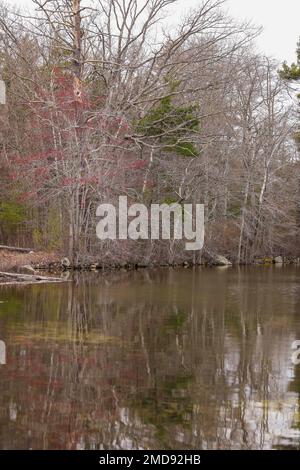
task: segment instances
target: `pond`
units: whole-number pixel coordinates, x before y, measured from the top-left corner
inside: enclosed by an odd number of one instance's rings
[[[73,283],[18,286],[4,286],[0,288],[0,339],[6,350],[5,364],[0,365],[0,449],[288,449],[300,449],[300,365],[293,365],[291,344],[300,338],[300,267],[257,267],[240,268],[159,269],[76,275]]]

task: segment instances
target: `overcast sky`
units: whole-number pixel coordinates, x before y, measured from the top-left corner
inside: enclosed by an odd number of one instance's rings
[[[241,19],[251,19],[255,24],[263,26],[264,30],[261,36],[256,40],[260,51],[267,55],[271,55],[281,62],[285,60],[289,62],[295,61],[296,55],[295,56],[296,45],[300,35],[300,0],[226,0],[227,9],[231,16]],[[196,7],[202,0],[178,0],[180,13],[187,11],[191,7]],[[6,0],[7,3],[13,3],[19,5],[30,5],[31,0]]]

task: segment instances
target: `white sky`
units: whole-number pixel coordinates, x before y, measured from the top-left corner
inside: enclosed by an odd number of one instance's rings
[[[258,49],[263,53],[274,57],[281,62],[285,60],[289,62],[295,61],[296,57],[295,51],[297,42],[300,36],[300,0],[227,0],[225,5],[230,15],[239,19],[250,19],[257,25],[263,26],[264,30],[261,36],[257,40]],[[202,0],[178,0],[179,14],[184,13],[191,7],[196,7]],[[13,4],[20,6],[29,6],[32,0],[6,0],[6,3]]]
[[[291,62],[296,62],[296,49],[298,40],[300,36],[300,0],[227,0],[224,5],[230,15],[239,19],[250,19],[255,24],[264,28],[263,32],[257,40],[259,50],[263,53],[274,57],[281,62],[286,61]],[[195,7],[201,0],[179,0],[182,10],[188,9],[190,6]]]

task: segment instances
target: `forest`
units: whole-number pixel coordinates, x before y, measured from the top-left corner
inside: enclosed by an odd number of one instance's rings
[[[186,263],[199,264],[220,254],[237,264],[250,263],[265,257],[299,257],[300,214],[299,121],[297,97],[300,57],[298,51],[298,63],[289,67],[257,53],[254,43],[261,30],[249,22],[238,22],[226,14],[226,0],[205,0],[181,17],[175,16],[177,0],[32,0],[33,8],[28,13],[0,2],[0,78],[6,87],[6,103],[0,105],[0,244],[30,247],[36,250],[59,253],[69,258],[74,266],[87,262],[124,265],[135,262],[141,265]],[[117,204],[119,196],[127,196],[128,201],[146,204],[200,203],[205,206],[205,244],[203,250],[193,253],[184,250],[181,240],[98,240],[96,236],[96,207],[103,202]]]

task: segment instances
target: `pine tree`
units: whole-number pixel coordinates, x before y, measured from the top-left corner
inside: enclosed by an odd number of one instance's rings
[[[289,67],[286,62],[284,62],[282,68],[279,72],[280,77],[284,80],[290,81],[291,82],[295,82],[300,84],[300,39],[298,40],[296,54],[297,52],[297,61],[296,63],[292,63]],[[299,150],[300,150],[300,125],[299,127],[294,134],[294,138]],[[299,108],[300,106],[300,92],[299,94],[298,92],[297,97],[299,101]],[[299,111],[299,118],[300,116],[300,109]]]
[[[297,57],[297,63],[292,63],[289,67],[285,61],[283,64],[281,72],[280,70],[280,75],[283,79],[292,81],[299,80],[300,80],[300,38],[299,41],[297,45],[297,51],[296,49]]]
[[[299,39],[296,52],[297,54],[297,63],[293,63],[289,67],[286,62],[284,62],[282,68],[279,72],[280,77],[285,80],[295,82],[300,84],[300,39]],[[296,199],[297,215],[298,237],[300,243],[300,174],[298,177],[299,184],[298,182],[298,190]],[[300,126],[298,123],[298,127],[294,133],[294,136],[293,136],[299,151],[300,151]],[[299,119],[300,117],[300,93],[297,94],[299,109]]]

